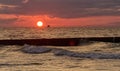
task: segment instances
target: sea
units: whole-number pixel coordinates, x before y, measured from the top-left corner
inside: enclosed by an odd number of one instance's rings
[[[51,52],[39,54],[33,54],[25,53],[21,51],[24,47],[27,44],[20,46],[22,45],[2,45],[1,43],[0,48],[0,71],[120,71],[120,59],[112,58],[100,59],[102,58],[83,58],[79,57],[61,56],[56,56]],[[16,39],[32,39],[51,38],[73,38],[90,37],[120,37],[120,28],[118,27],[57,27],[39,28],[20,28],[14,27],[10,28],[6,27],[8,28],[0,28],[0,40],[4,40],[9,39],[11,40]],[[55,48],[62,49],[74,52],[81,53],[107,53],[108,55],[113,54],[120,54],[120,43],[105,42],[101,42],[95,41],[94,42],[87,44],[76,46],[45,46],[43,47],[51,48]],[[36,47],[40,47],[42,46],[38,46]],[[28,45],[31,46],[33,45]]]

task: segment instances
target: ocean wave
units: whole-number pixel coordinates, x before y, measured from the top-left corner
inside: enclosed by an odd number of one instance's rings
[[[72,51],[60,48],[50,48],[43,46],[45,47],[41,46],[36,46],[24,45],[23,49],[22,47],[22,52],[27,53],[34,54],[38,53],[37,54],[44,53],[48,52],[46,53],[51,52],[56,56],[66,56],[73,57],[86,58],[99,59],[120,59],[120,53],[114,53],[100,52],[90,52],[84,53],[86,52],[80,52],[82,53],[78,52]]]

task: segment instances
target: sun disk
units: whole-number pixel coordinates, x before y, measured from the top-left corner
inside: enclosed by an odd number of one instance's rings
[[[42,21],[38,21],[37,24],[38,27],[42,27],[43,26],[43,22]]]

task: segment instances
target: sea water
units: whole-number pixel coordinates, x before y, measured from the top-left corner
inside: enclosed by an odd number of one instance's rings
[[[120,35],[120,28],[86,28],[88,27],[84,28],[77,27],[67,28],[69,27],[65,28],[60,28],[61,27],[57,28],[0,28],[0,39],[20,39],[29,38],[27,39],[32,38],[32,39],[36,38],[34,39],[43,38],[73,38],[77,37],[75,38],[84,37],[116,37],[114,36],[119,37]]]
[[[66,56],[56,56],[52,53],[51,52],[42,54],[32,54],[24,53],[20,50],[24,47],[23,46],[15,45],[0,45],[0,70],[3,71],[92,71],[120,71],[120,59],[104,59],[86,58],[78,58]],[[82,28],[78,27],[72,28],[55,28],[49,27],[51,28],[0,28],[0,40],[9,39],[29,39],[48,38],[68,38],[90,37],[119,37],[120,35],[120,28]],[[92,42],[94,43],[86,44],[78,46],[46,46],[44,47],[52,48],[56,48],[63,49],[75,52],[82,53],[109,53],[120,54],[120,43],[101,42]]]

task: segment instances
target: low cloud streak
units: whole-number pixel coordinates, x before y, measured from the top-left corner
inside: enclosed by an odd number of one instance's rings
[[[17,18],[13,18],[9,19],[0,19],[0,24],[12,24],[12,23],[17,21],[19,19]]]

